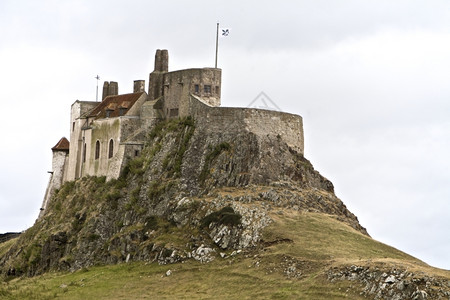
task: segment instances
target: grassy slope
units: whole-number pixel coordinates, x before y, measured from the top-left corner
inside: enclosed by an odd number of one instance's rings
[[[420,261],[400,251],[371,239],[329,216],[321,214],[278,211],[272,215],[275,221],[265,232],[264,241],[269,242],[287,238],[294,242],[275,243],[265,248],[223,259],[219,257],[211,263],[203,264],[193,261],[177,264],[160,266],[156,264],[136,263],[95,267],[72,273],[49,273],[34,278],[14,279],[8,282],[3,282],[0,288],[0,298],[9,299],[95,299],[234,299],[299,299],[362,299],[354,282],[343,281],[332,284],[325,279],[324,272],[332,266],[354,264],[363,265],[396,266],[424,272],[434,276],[442,276],[450,279],[450,272],[432,268]],[[286,276],[286,269],[294,263],[297,267],[295,276]],[[169,277],[165,275],[167,270],[173,271]]]
[[[4,255],[9,249],[18,239],[17,236],[16,238],[9,240],[3,243],[0,243],[0,257]]]

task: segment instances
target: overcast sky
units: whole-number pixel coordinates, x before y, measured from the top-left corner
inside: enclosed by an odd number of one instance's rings
[[[246,106],[262,91],[283,111],[301,115],[304,121],[305,155],[319,172],[334,183],[336,194],[359,219],[373,238],[402,250],[434,266],[450,270],[450,2],[433,0],[377,1],[348,0],[336,1],[305,0],[301,1],[125,1],[1,0],[0,5],[0,98],[2,107],[0,161],[0,232],[24,230],[33,224],[39,212],[51,168],[51,149],[62,136],[69,138],[70,106],[75,100],[96,100],[96,74],[100,76],[100,91],[104,80],[119,82],[119,93],[132,92],[133,80],[146,79],[152,70],[155,49],[169,49],[169,70],[194,67],[214,67],[216,21],[233,30],[230,36],[220,40],[219,67],[223,69],[222,88],[222,106]]]

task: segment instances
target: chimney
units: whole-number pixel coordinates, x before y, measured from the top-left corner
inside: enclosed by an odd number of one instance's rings
[[[103,87],[102,97],[102,101],[108,96],[109,84],[109,82],[105,81]]]
[[[134,83],[133,89],[133,93],[144,92],[145,90],[145,80],[135,80]]]
[[[113,96],[118,95],[118,83],[116,82],[111,81],[109,84],[108,95],[109,96]]]
[[[118,83],[116,82],[110,81],[112,82],[105,81],[103,87],[102,98],[102,102],[107,96],[111,96],[118,95]]]

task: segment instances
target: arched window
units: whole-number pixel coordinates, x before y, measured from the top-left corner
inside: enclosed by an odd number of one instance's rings
[[[109,147],[108,158],[112,158],[113,154],[113,152],[114,144],[113,139],[111,139],[109,143]]]
[[[95,152],[95,159],[98,159],[100,155],[100,143],[97,139],[96,143]]]

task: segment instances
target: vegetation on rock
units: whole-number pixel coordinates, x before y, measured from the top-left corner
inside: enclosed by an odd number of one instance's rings
[[[7,299],[26,298],[121,298],[124,292],[115,282],[128,285],[127,298],[144,294],[137,284],[143,284],[149,296],[160,298],[209,298],[221,294],[225,298],[234,298],[237,291],[241,298],[309,298],[314,299],[347,297],[358,299],[370,294],[375,283],[381,284],[381,277],[374,276],[371,282],[365,274],[376,274],[380,270],[391,272],[393,267],[413,270],[407,275],[414,279],[418,272],[429,272],[434,278],[429,285],[411,281],[412,286],[431,295],[445,295],[449,288],[438,278],[449,278],[448,272],[437,272],[419,261],[397,250],[372,240],[356,218],[334,194],[332,184],[315,170],[309,161],[294,151],[280,138],[259,138],[247,132],[209,134],[197,129],[192,117],[161,122],[154,126],[139,157],[130,160],[119,178],[107,181],[105,177],[86,177],[64,184],[51,200],[43,217],[19,237],[0,244],[0,274],[5,282],[0,288],[0,296]],[[345,281],[353,275],[351,265],[363,268],[354,281]],[[47,271],[70,271],[78,272],[58,276]],[[404,295],[412,290],[398,291],[392,288],[390,293]],[[39,276],[34,279],[17,279],[22,275]],[[382,296],[385,291],[374,288]],[[197,281],[198,276],[206,279],[202,282]],[[226,288],[216,285],[219,280]],[[441,284],[438,290],[433,285]]]

